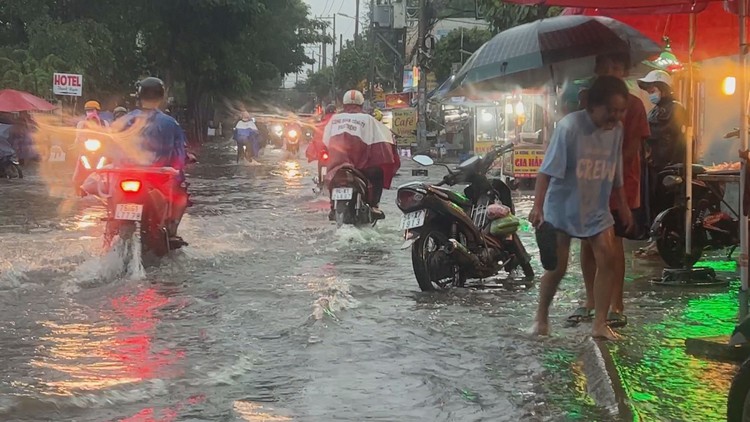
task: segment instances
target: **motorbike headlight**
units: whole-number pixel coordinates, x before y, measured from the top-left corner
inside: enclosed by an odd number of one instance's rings
[[[273,131],[278,135],[281,135],[283,133],[283,129],[282,126],[278,125],[277,125],[273,127]]]
[[[664,177],[663,181],[662,182],[663,186],[668,187],[672,187],[677,186],[683,183],[683,178],[679,176],[671,175]]]
[[[295,138],[299,135],[298,134],[296,130],[290,130],[288,133],[289,136],[293,138]]]
[[[95,139],[88,139],[84,142],[84,146],[87,151],[94,152],[99,150],[101,146],[101,142],[99,140]]]

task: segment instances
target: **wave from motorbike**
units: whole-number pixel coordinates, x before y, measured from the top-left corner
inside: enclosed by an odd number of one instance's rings
[[[512,275],[517,268],[522,269],[525,280],[530,281],[534,276],[529,256],[517,233],[520,222],[514,215],[515,211],[510,188],[499,178],[488,179],[487,173],[497,158],[512,150],[513,144],[494,149],[482,158],[475,156],[459,164],[455,172],[447,167],[449,172],[438,184],[414,182],[399,187],[396,204],[403,213],[400,228],[405,230],[405,241],[402,250],[411,246],[413,270],[421,291],[427,291],[452,287],[463,287],[468,279],[493,277],[503,270]],[[493,219],[487,212],[500,203],[511,211],[502,218]],[[424,166],[434,165],[432,159],[423,155],[416,155],[413,160]],[[453,186],[459,184],[467,184],[463,194],[441,186]]]
[[[107,212],[105,234],[105,246],[109,247],[116,236],[124,240],[136,238],[140,242],[144,253],[151,253],[158,257],[166,256],[171,250],[178,249],[189,244],[177,235],[177,228],[188,203],[187,184],[178,170],[167,166],[161,168],[127,164],[116,157],[122,157],[122,153],[112,138],[105,134],[99,134],[98,139],[88,139],[84,144],[90,154],[83,155],[81,159],[90,162],[93,153],[100,155],[97,164],[82,186],[83,190],[100,198],[106,204]]]
[[[338,227],[345,225],[353,225],[357,227],[366,226],[375,226],[378,220],[384,218],[384,214],[374,212],[368,200],[372,187],[368,178],[365,174],[351,166],[342,166],[337,169],[329,184],[331,207],[332,212],[329,216],[329,220],[335,221]]]

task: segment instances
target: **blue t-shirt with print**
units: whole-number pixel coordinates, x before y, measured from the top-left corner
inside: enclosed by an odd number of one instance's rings
[[[611,130],[599,129],[592,121],[587,111],[581,110],[569,114],[560,121],[553,133],[541,167],[539,171],[551,177],[544,205],[544,220],[573,237],[587,238],[598,234],[615,224],[608,204],[613,187],[622,187],[622,154],[623,130],[621,122]]]

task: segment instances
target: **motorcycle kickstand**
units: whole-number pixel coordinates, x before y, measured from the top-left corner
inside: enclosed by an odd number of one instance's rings
[[[727,260],[731,260],[734,252],[737,249],[737,245],[732,245],[734,246],[731,246],[726,258]]]

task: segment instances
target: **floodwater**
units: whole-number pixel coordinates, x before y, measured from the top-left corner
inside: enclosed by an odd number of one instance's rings
[[[426,294],[418,291],[408,251],[403,251],[394,191],[385,191],[383,205],[387,218],[371,230],[339,229],[327,221],[328,202],[311,191],[315,165],[285,157],[280,151],[268,151],[261,166],[234,166],[234,151],[224,142],[203,149],[200,163],[188,169],[194,204],[183,221],[180,233],[191,245],[144,269],[123,261],[123,251],[101,254],[102,208],[95,200],[70,198],[61,180],[44,182],[31,168],[25,180],[0,181],[0,366],[0,421],[72,420],[84,421],[618,421],[588,398],[577,352],[590,327],[562,328],[565,317],[573,310],[582,290],[576,257],[553,307],[553,337],[541,340],[528,336],[538,289],[476,289]],[[642,421],[721,421],[733,367],[686,356],[682,342],[685,337],[728,334],[736,315],[735,288],[688,291],[654,287],[645,280],[660,273],[658,262],[629,261],[627,302],[630,325],[622,330],[625,339],[611,347],[633,409]],[[412,162],[405,162],[395,185],[412,180],[439,180],[444,171],[431,167],[429,177],[411,177]],[[518,196],[519,213],[525,217],[531,204],[528,196]],[[532,232],[522,232],[528,251],[537,256]]]

